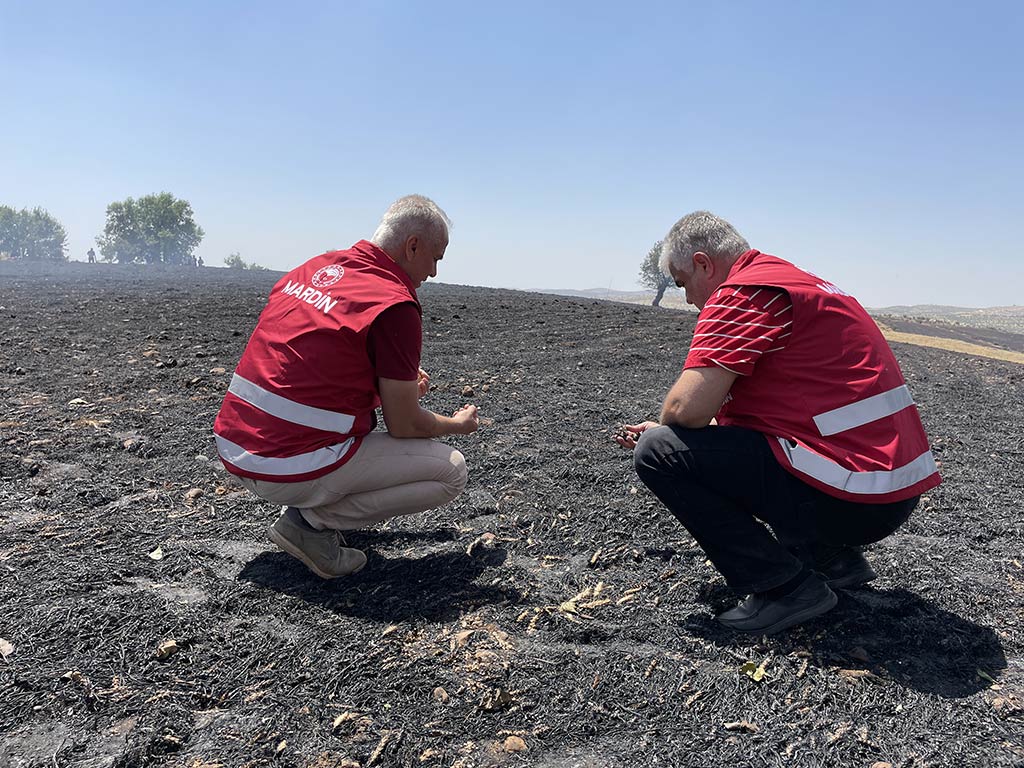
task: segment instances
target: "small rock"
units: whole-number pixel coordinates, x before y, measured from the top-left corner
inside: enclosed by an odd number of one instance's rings
[[[435,701],[442,704],[448,703],[450,699],[449,695],[443,687],[438,686],[433,689],[432,696]]]
[[[211,368],[209,372],[214,375],[223,375],[226,373],[226,369],[222,367],[215,367]]]
[[[467,547],[466,554],[471,557],[479,549],[493,550],[495,548],[496,540],[495,534],[487,532],[478,537]]]
[[[180,648],[173,639],[169,639],[162,642],[157,648],[155,654],[156,658],[161,661],[166,660],[178,652]]]
[[[193,488],[185,493],[184,497],[187,502],[191,502],[203,495],[203,490],[199,488]]]
[[[522,738],[513,735],[506,738],[503,744],[503,747],[506,752],[524,752],[529,750],[525,742]]]
[[[475,396],[475,392],[472,386],[466,385],[461,392],[462,397],[471,397]]]

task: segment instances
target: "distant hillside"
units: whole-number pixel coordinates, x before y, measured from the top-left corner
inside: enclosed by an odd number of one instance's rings
[[[988,328],[1016,334],[1024,334],[1024,306],[1018,305],[1000,307],[974,308],[926,304],[909,306],[901,305],[868,309],[874,315],[901,317],[925,322],[936,321],[974,328]]]

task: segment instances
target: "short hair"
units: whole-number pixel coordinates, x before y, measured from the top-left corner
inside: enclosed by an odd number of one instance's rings
[[[707,211],[695,211],[684,216],[674,225],[664,239],[659,265],[664,274],[669,275],[669,265],[687,274],[692,270],[691,259],[696,252],[704,252],[715,261],[731,262],[750,249],[749,244],[729,222]]]
[[[409,237],[416,236],[427,238],[436,244],[446,239],[451,221],[444,211],[433,201],[425,196],[415,194],[401,197],[388,207],[370,241],[389,253],[396,252],[402,248]]]

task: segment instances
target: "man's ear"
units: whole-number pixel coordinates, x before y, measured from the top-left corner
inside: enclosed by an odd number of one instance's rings
[[[406,239],[405,250],[407,258],[411,259],[416,256],[416,252],[419,245],[419,240],[417,235],[413,235]]]
[[[705,252],[699,251],[693,254],[693,260],[695,267],[709,273],[713,271],[714,264],[710,257]]]

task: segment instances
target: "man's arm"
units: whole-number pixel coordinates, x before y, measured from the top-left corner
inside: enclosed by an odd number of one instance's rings
[[[660,417],[661,424],[679,426],[689,428],[701,428],[709,425],[723,403],[738,374],[717,366],[685,369],[668,393],[663,404]]]
[[[477,430],[478,424],[477,407],[469,404],[454,413],[452,417],[446,417],[423,408],[419,404],[419,385],[416,380],[406,381],[383,378],[379,378],[379,390],[382,413],[389,433],[395,438],[430,438],[452,434],[469,434]]]

